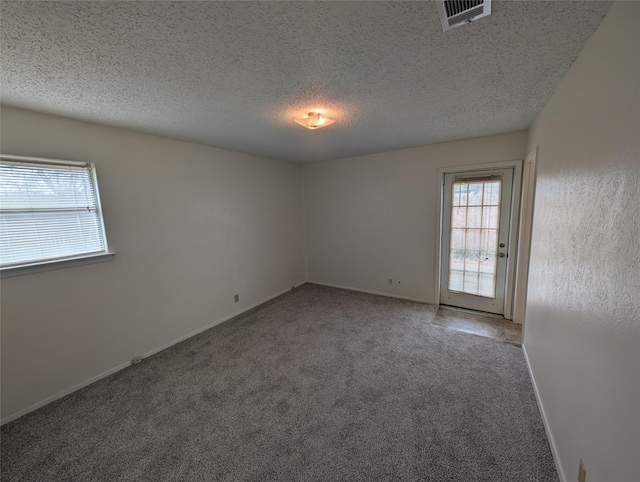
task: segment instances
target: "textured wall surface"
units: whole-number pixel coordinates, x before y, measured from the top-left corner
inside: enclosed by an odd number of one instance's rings
[[[444,167],[473,165],[521,159],[525,157],[526,131],[508,134],[433,145],[341,160],[315,163],[304,165],[305,210],[308,280],[427,301],[434,302],[436,269],[436,241],[438,182],[438,169]],[[393,285],[388,285],[389,278],[395,279]]]
[[[540,146],[527,311],[526,315],[524,341],[564,480],[576,480],[580,457],[585,461],[587,480],[626,482],[640,479],[640,210],[640,93],[639,38],[640,4],[636,2],[621,2],[614,5],[544,109],[530,133],[529,147]]]
[[[224,318],[304,280],[304,256],[301,165],[271,160],[2,106],[2,153],[95,162],[109,246],[117,253],[113,261],[2,279],[2,415],[3,419],[130,360],[133,355],[141,355]],[[240,303],[234,303],[233,294],[240,293]]]
[[[434,1],[388,2],[21,2],[2,1],[2,101],[11,105],[136,129],[171,137],[259,155],[296,161],[336,159],[448,141],[527,129],[608,9],[609,2],[494,2],[492,15],[472,24],[443,33]],[[307,131],[292,121],[313,109],[320,109],[337,122],[325,130]]]

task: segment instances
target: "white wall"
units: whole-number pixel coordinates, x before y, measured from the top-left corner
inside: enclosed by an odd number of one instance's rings
[[[435,302],[437,204],[438,188],[437,176],[439,168],[516,160],[525,158],[526,131],[445,143],[352,158],[304,165],[305,203],[305,221],[308,279],[312,281],[431,302]],[[389,285],[389,278],[395,279],[394,286]]]
[[[640,51],[640,4],[636,2],[615,3],[539,116],[530,132],[529,149],[538,146],[538,171],[524,343],[564,481],[576,480],[580,456],[585,462],[588,482],[627,482],[640,480],[640,125]]]
[[[2,418],[6,418],[129,361],[134,354],[145,354],[302,282],[305,278],[301,167],[296,164],[272,160],[3,106],[2,111],[2,153],[95,162],[109,244],[117,253],[113,261],[3,279],[1,303],[2,327]],[[233,293],[240,293],[240,303],[233,303]]]

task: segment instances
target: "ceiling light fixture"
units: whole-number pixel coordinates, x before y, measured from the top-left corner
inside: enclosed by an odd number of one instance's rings
[[[335,122],[335,120],[330,119],[324,116],[318,112],[309,112],[305,117],[298,119],[293,119],[296,123],[308,129],[316,129],[320,128],[325,127]]]

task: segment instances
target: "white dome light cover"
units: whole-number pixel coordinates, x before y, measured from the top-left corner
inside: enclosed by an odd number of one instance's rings
[[[305,117],[298,119],[294,119],[295,122],[305,128],[314,130],[333,124],[335,120],[330,119],[318,112],[309,112]]]

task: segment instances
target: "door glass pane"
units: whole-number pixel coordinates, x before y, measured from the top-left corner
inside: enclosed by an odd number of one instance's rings
[[[452,200],[449,273],[449,290],[491,298],[495,297],[500,199],[502,180],[493,180],[467,182],[463,181],[452,183]]]

